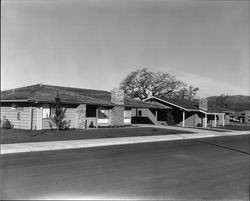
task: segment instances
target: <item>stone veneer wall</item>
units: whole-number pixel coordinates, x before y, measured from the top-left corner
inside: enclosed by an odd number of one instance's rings
[[[117,105],[113,107],[111,111],[110,124],[113,125],[123,125],[124,123],[124,91],[122,90],[117,89],[113,89],[112,91],[111,89],[111,102]]]
[[[86,105],[84,104],[79,105],[76,109],[76,128],[81,129],[85,129],[86,112]]]
[[[111,117],[110,121],[111,125],[123,125],[124,123],[124,107],[122,106],[114,106],[111,111]]]

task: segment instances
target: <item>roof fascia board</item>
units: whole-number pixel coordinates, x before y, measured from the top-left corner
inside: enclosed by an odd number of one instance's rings
[[[190,111],[190,109],[187,109],[183,107],[177,105],[164,100],[153,96],[144,100],[145,101],[146,101],[150,99],[157,99],[158,100],[166,103],[174,106],[182,109],[188,111]]]
[[[214,112],[216,113],[210,112],[206,113],[209,115],[222,115],[223,114],[224,115],[226,113],[220,112],[222,113],[218,112]]]
[[[153,96],[151,97],[150,97],[144,100],[145,101],[152,99],[156,99],[160,101],[164,102],[177,107],[183,109],[187,111],[191,111],[200,112],[206,114],[216,114],[214,113],[210,113],[202,110],[196,109],[198,110],[191,109],[187,109],[183,107],[177,105],[164,100]],[[218,114],[223,114],[221,113],[215,113]]]
[[[18,100],[0,100],[0,102],[34,102],[36,101],[24,99],[20,100],[16,99]]]

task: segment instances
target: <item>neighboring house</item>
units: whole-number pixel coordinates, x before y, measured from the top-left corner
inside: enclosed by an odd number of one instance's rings
[[[230,110],[224,110],[223,112],[228,116],[228,120],[227,118],[228,122],[225,123],[228,124],[235,122],[239,122],[239,120],[237,116],[236,117],[237,112]]]
[[[229,115],[229,121],[232,123],[243,123],[250,124],[250,110],[245,110],[240,112],[230,111],[223,111]]]
[[[236,117],[240,123],[245,123],[249,124],[250,122],[250,110],[243,110],[245,111],[238,112],[236,113]]]
[[[159,106],[129,98],[125,96],[123,91],[119,90],[112,90],[111,92],[96,90],[66,87],[39,84],[35,85],[8,90],[1,92],[1,120],[5,118],[11,121],[15,128],[22,129],[49,129],[50,127],[49,123],[51,120],[53,106],[55,103],[55,99],[58,94],[62,104],[67,107],[66,114],[66,119],[71,121],[70,124],[70,128],[84,129],[89,127],[91,125],[94,127],[109,125],[117,125],[132,124],[131,120],[134,113],[133,111],[140,109],[150,110],[155,111],[160,108]]]
[[[166,119],[166,114],[167,112],[171,114],[173,119],[173,124],[185,127],[193,127],[200,126],[204,127],[211,126],[215,127],[219,125],[224,126],[227,121],[228,117],[225,112],[221,112],[225,109],[215,105],[208,103],[206,99],[203,99],[191,101],[176,99],[162,99],[155,97],[151,97],[147,99],[146,98],[145,102],[156,104],[163,108],[156,113],[156,120],[158,124],[163,124],[166,122],[168,125],[168,119]],[[148,114],[143,114],[146,115]]]

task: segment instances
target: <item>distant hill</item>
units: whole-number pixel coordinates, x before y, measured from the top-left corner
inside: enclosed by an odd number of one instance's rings
[[[229,110],[237,111],[250,110],[250,96],[236,95],[232,96],[226,95],[223,95],[219,96],[211,96],[207,98],[209,102],[213,103],[220,106],[228,109]]]

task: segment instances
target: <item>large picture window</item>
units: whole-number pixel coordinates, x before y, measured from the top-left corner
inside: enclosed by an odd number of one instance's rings
[[[110,111],[109,109],[102,109],[98,110],[98,123],[105,123],[103,124],[109,123]]]
[[[96,114],[97,106],[95,106],[87,105],[86,110],[86,117],[96,117]]]
[[[109,110],[105,109],[100,109],[98,113],[98,118],[101,119],[109,119],[109,112],[110,114]]]

